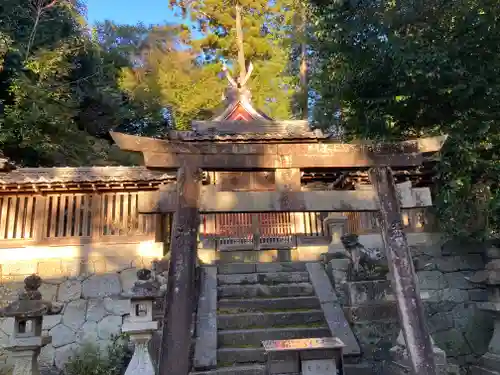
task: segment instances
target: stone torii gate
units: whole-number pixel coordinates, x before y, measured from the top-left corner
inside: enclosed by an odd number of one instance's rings
[[[166,189],[150,196],[150,201],[142,203],[141,212],[175,212],[171,245],[171,256],[162,343],[168,352],[160,358],[160,375],[186,375],[189,371],[190,328],[191,320],[190,295],[196,257],[199,213],[230,212],[288,212],[364,210],[381,212],[382,236],[386,251],[404,334],[415,375],[436,375],[431,341],[425,326],[423,306],[419,296],[407,241],[402,229],[400,207],[426,205],[421,201],[428,199],[428,189],[423,189],[421,197],[397,191],[390,167],[413,167],[421,165],[425,154],[439,152],[445,137],[426,138],[396,143],[377,144],[369,143],[347,144],[338,142],[317,132],[310,131],[305,122],[277,122],[258,119],[250,122],[232,121],[193,122],[194,132],[170,131],[166,139],[154,139],[111,132],[112,138],[122,150],[139,152],[143,154],[146,167],[167,170],[177,170],[176,191]],[[300,170],[315,168],[370,168],[369,176],[374,189],[355,191],[301,191]],[[202,171],[271,171],[275,173],[275,191],[257,192],[218,192],[215,186],[202,186]]]

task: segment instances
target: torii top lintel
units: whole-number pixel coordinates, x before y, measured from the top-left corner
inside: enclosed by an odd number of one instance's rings
[[[315,139],[297,141],[282,139],[268,139],[253,135],[248,135],[243,142],[240,136],[215,136],[211,139],[203,135],[196,136],[189,132],[172,132],[170,139],[156,139],[111,132],[111,136],[118,146],[123,150],[143,153],[146,168],[177,169],[185,162],[206,170],[266,170],[290,168],[359,168],[385,165],[393,167],[409,167],[421,165],[423,161],[423,154],[438,152],[446,140],[446,136],[423,138],[403,142],[382,144],[366,143],[349,144]]]

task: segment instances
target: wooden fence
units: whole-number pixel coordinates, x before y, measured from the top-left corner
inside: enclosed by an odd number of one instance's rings
[[[24,242],[68,244],[86,242],[114,242],[126,239],[134,241],[155,239],[162,242],[169,242],[170,215],[138,214],[139,203],[143,195],[142,191],[121,191],[119,192],[93,193],[76,192],[72,193],[36,195],[30,194],[0,195],[0,241],[2,245],[12,242],[17,246]],[[282,212],[280,213],[235,213],[208,215],[215,218],[215,233],[208,233],[202,224],[201,233],[218,237],[223,241],[240,241],[241,245],[251,243],[257,224],[262,243],[275,244],[290,242],[295,234],[307,236],[328,236],[322,224],[328,213],[324,212],[308,212],[292,213]],[[347,232],[361,234],[378,233],[375,212],[344,212],[347,217]],[[431,213],[426,209],[403,210],[403,222],[408,232],[434,231],[434,222]],[[206,223],[206,216],[202,214],[202,223]]]
[[[282,212],[280,213],[260,213],[256,214],[246,213],[227,213],[215,215],[215,233],[209,233],[205,229],[204,234],[226,237],[232,237],[240,239],[246,238],[251,239],[254,232],[252,225],[252,217],[256,218],[259,223],[259,235],[264,238],[277,237],[285,237],[296,234],[307,236],[328,236],[323,225],[323,221],[330,214],[326,212]],[[403,224],[407,232],[415,232],[434,231],[435,227],[433,215],[429,209],[416,208],[403,210],[402,214]],[[344,212],[340,214],[347,216],[346,233],[366,234],[379,233],[377,221],[375,212]]]
[[[36,195],[0,195],[0,240],[13,242],[26,241],[68,243],[85,240],[90,241],[114,241],[118,238],[155,239],[157,224],[166,221],[159,219],[158,215],[144,215],[138,213],[138,205],[142,195],[140,191],[130,192],[94,193],[75,193]]]

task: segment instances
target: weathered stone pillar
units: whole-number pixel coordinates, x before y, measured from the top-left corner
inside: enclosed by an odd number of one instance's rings
[[[345,231],[346,222],[348,218],[340,213],[330,213],[328,217],[324,219],[323,223],[325,231],[331,235],[331,241],[328,247],[328,253],[335,254],[341,256],[348,255],[341,241],[341,237],[342,237]]]
[[[127,317],[122,327],[122,332],[129,334],[135,345],[134,353],[125,373],[125,375],[155,375],[155,369],[148,348],[148,344],[151,339],[153,334],[158,328],[158,322],[153,321],[153,302],[159,294],[160,286],[158,282],[154,281],[150,270],[142,269],[137,272],[138,279],[130,292],[124,293],[123,297],[130,298],[130,313]]]
[[[183,162],[177,173],[177,201],[176,210],[174,215],[171,246],[171,255],[164,309],[164,316],[161,351],[159,362],[159,375],[185,375],[189,372],[190,366],[191,330],[192,320],[197,244],[199,221],[199,201],[202,176],[202,172],[196,165],[190,164],[188,160]]]
[[[405,375],[412,374],[411,365],[406,344],[401,330],[398,336],[396,345],[390,349],[390,360],[386,369],[387,370],[386,375]],[[436,375],[453,375],[449,372],[446,354],[444,351],[437,347],[431,337],[432,348],[433,350],[436,367]]]
[[[14,328],[10,343],[5,349],[10,351],[14,361],[13,375],[39,375],[38,358],[42,347],[51,343],[51,338],[47,336],[42,336],[42,323],[44,315],[60,312],[62,306],[56,305],[42,300],[41,294],[38,290],[42,283],[41,278],[35,274],[25,279],[25,289],[19,296],[19,300],[12,303],[0,312],[1,317],[14,317]]]
[[[410,369],[414,375],[436,375],[436,367],[432,345],[426,324],[423,304],[421,300],[411,255],[406,236],[402,228],[400,203],[391,169],[387,167],[370,168],[369,175],[370,181],[374,185],[380,209],[379,221],[389,269],[392,276],[391,284],[396,298],[400,320],[408,354]]]

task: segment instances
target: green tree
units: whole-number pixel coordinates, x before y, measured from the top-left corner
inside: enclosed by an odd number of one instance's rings
[[[128,158],[117,152],[103,139],[110,127],[120,124],[125,120],[123,108],[130,106],[118,87],[119,68],[127,63],[115,54],[103,49],[98,42],[89,38],[86,25],[83,20],[81,4],[68,0],[6,0],[0,6],[0,13],[4,15],[0,24],[0,146],[4,154],[20,164],[32,166],[45,165],[63,165],[104,164],[118,162],[129,162]]]
[[[500,98],[500,47],[497,41],[500,36],[499,7],[495,0],[462,0],[451,3],[443,0],[437,0],[398,7],[395,3],[313,1],[316,29],[315,58],[317,65],[313,84],[320,96],[315,108],[316,125],[325,127],[337,122],[347,137],[398,139],[445,133],[450,137],[443,150],[441,160],[437,167],[436,204],[443,226],[451,235],[480,238],[487,238],[498,234],[500,196],[498,191],[499,175],[498,153],[500,148],[499,108]]]
[[[246,62],[251,61],[255,67],[253,77],[249,83],[255,105],[273,117],[280,119],[287,119],[292,117],[292,98],[297,89],[297,79],[290,74],[290,54],[292,41],[294,1],[281,0],[273,2],[265,0],[243,0],[239,1],[229,0],[208,0],[204,1],[186,0],[171,0],[172,8],[179,10],[193,22],[197,30],[203,33],[203,37],[193,41],[193,47],[201,52],[206,63],[217,63],[221,60],[228,61],[234,68],[235,73],[239,73],[242,64],[231,64],[238,61],[239,45],[236,24],[236,14],[237,6],[241,7],[242,30],[244,35],[242,39]]]
[[[125,92],[150,110],[162,110],[168,114],[168,124],[170,128],[189,130],[192,119],[205,119],[211,116],[214,110],[220,103],[220,99],[225,85],[218,75],[221,66],[200,63],[199,54],[189,48],[189,34],[185,28],[172,25],[150,27],[140,31],[140,35],[136,36],[137,41],[135,49],[136,60],[133,66],[122,69],[120,85]],[[155,133],[154,129],[150,129],[149,134]]]

